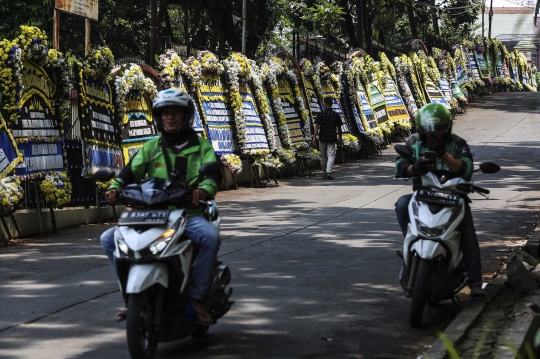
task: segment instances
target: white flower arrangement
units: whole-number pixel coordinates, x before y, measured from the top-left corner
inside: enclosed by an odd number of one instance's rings
[[[293,70],[288,70],[284,62],[278,58],[274,57],[268,61],[270,66],[273,67],[276,78],[283,77],[288,81],[290,86],[292,90],[295,103],[296,110],[299,112],[300,118],[303,123],[302,130],[303,136],[308,147],[311,142],[312,138],[311,130],[311,126],[308,113],[304,105],[304,101],[300,92],[297,77]],[[304,147],[303,143],[300,147]]]
[[[235,56],[231,56],[227,59],[222,61],[227,77],[229,88],[229,103],[234,113],[234,119],[238,144],[241,149],[245,151],[247,147],[247,136],[245,115],[243,109],[243,102],[239,90],[239,77],[242,69],[240,64]]]
[[[212,74],[217,76],[221,76],[224,71],[224,67],[213,53],[208,51],[200,51],[198,54],[197,59],[200,64],[200,69],[201,73],[205,73]]]
[[[0,180],[0,199],[1,203],[0,210],[0,216],[5,217],[15,212],[18,204],[24,195],[24,191],[20,184],[21,182],[17,176],[13,175],[4,178]]]
[[[343,147],[348,150],[356,153],[360,151],[361,150],[361,146],[360,145],[357,137],[351,134],[343,134],[343,139],[342,144],[343,142]]]
[[[242,170],[242,161],[239,156],[238,156],[234,154],[224,154],[226,155],[221,155],[220,158],[224,166],[234,175],[239,174]]]
[[[284,70],[278,64],[272,61],[268,61],[263,67],[263,71],[265,75],[265,79],[270,92],[271,101],[274,115],[276,119],[279,134],[282,145],[286,148],[291,148],[291,143],[290,136],[284,112],[279,95],[278,75]]]
[[[307,149],[296,152],[296,157],[297,157],[304,160],[311,161],[319,161],[320,159],[320,153],[317,149],[307,148]]]
[[[274,152],[277,149],[275,141],[272,122],[270,116],[270,110],[264,94],[263,82],[264,80],[264,73],[262,69],[257,65],[255,61],[250,60],[251,64],[251,72],[250,81],[254,91],[254,96],[264,130],[267,138],[270,151]]]
[[[277,148],[276,153],[280,159],[286,165],[294,165],[296,162],[295,150],[283,148]]]
[[[179,69],[182,63],[180,56],[173,49],[169,49],[166,53],[159,56],[159,60],[158,69],[159,71],[158,76],[160,80],[162,85],[164,89],[170,88],[177,87],[178,83]]]

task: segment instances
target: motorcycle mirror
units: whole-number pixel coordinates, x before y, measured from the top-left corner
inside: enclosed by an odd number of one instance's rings
[[[481,172],[488,174],[490,174],[498,172],[501,168],[500,166],[492,162],[484,162],[486,163],[482,163],[479,165]]]
[[[407,146],[398,144],[394,146],[395,151],[402,157],[406,158],[411,157],[412,157],[412,150]]]
[[[222,166],[221,162],[211,162],[207,163],[203,163],[199,169],[199,174],[202,175],[208,176],[213,174],[218,173],[221,171]]]
[[[95,180],[102,182],[106,182],[114,178],[116,175],[115,171],[109,168],[101,168],[95,172],[93,176]]]

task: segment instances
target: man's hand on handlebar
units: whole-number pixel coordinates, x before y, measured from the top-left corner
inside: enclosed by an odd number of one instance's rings
[[[114,189],[110,189],[105,193],[105,197],[107,201],[108,201],[110,205],[114,205],[116,202],[116,198],[117,198],[119,193],[118,190]]]
[[[207,197],[207,193],[204,191],[200,189],[196,189],[193,191],[192,198],[192,207],[194,208],[198,206],[199,205],[199,201],[204,201],[206,198]]]

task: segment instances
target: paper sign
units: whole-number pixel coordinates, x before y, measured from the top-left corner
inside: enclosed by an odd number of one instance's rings
[[[280,141],[279,133],[275,118],[271,104],[270,100],[265,87],[264,91],[265,99],[266,99],[269,110],[269,114],[273,128],[273,133],[274,139],[276,146],[276,148],[282,148],[281,139]]]

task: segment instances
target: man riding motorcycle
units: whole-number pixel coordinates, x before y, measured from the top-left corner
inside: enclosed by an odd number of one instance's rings
[[[217,193],[220,174],[205,177],[199,182],[198,171],[202,163],[216,162],[216,156],[212,146],[208,140],[197,135],[192,126],[194,118],[194,104],[189,95],[177,88],[160,91],[153,102],[152,114],[161,137],[146,142],[129,163],[119,174],[104,196],[113,205],[120,191],[125,185],[141,181],[144,177],[170,179],[173,168],[178,168],[175,161],[181,161],[179,181],[178,185],[182,188],[183,182],[191,179],[190,186],[196,188],[192,194],[192,208],[188,210],[188,220],[184,232],[199,248],[199,254],[193,270],[193,276],[188,288],[188,293],[196,312],[196,318],[201,325],[206,326],[213,324],[214,320],[201,303],[208,289],[213,267],[216,260],[220,245],[219,232],[205,219],[203,210],[199,206],[199,202],[213,196]],[[114,227],[101,234],[101,243],[111,263],[115,265],[113,254],[115,250]],[[125,319],[125,310],[117,314],[117,320]]]
[[[473,162],[469,147],[465,140],[452,133],[452,115],[442,104],[430,103],[421,108],[416,119],[417,132],[407,139],[406,145],[411,148],[414,159],[398,157],[395,166],[395,174],[399,177],[408,177],[424,175],[431,171],[441,171],[470,180],[473,172]],[[465,265],[469,278],[468,285],[471,291],[471,298],[480,300],[485,299],[486,295],[482,287],[482,279],[480,250],[470,207],[466,202],[464,217],[461,224],[461,244]],[[395,204],[396,208],[397,220],[405,237],[409,221],[408,205],[413,195],[409,194],[401,197]],[[427,151],[433,151],[436,155],[436,163],[432,163],[424,156]]]

